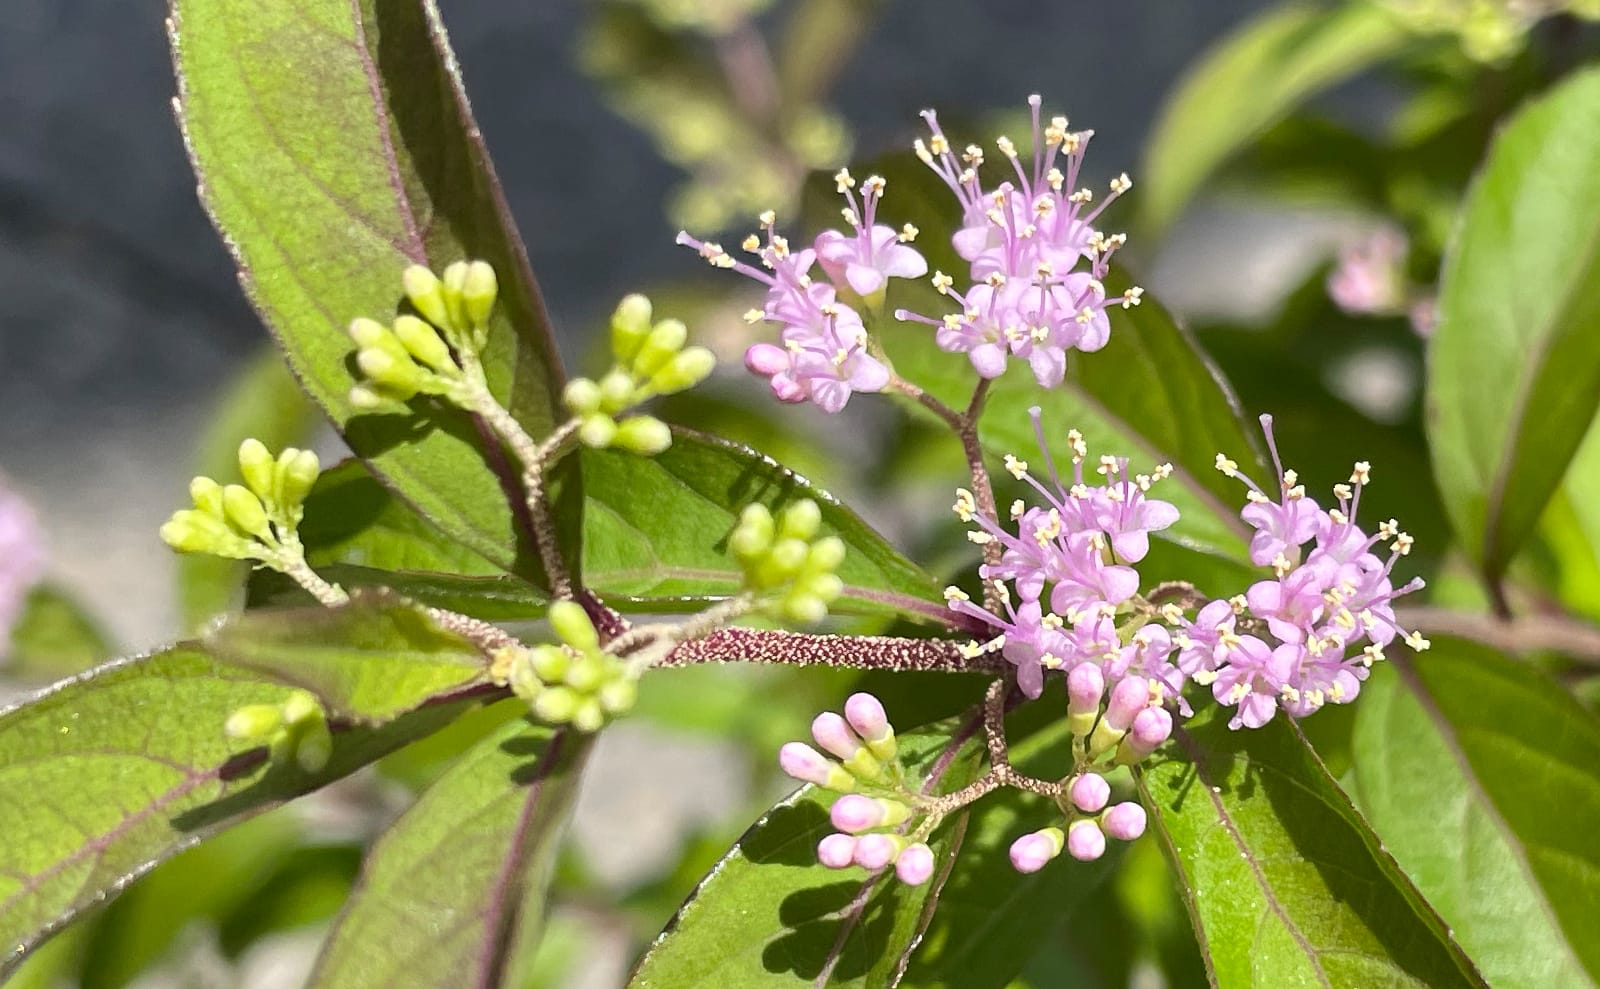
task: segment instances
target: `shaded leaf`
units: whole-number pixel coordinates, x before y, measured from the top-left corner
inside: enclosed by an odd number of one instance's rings
[[[1305,99],[1400,51],[1409,37],[1394,15],[1378,4],[1360,0],[1327,8],[1295,5],[1270,8],[1215,45],[1177,84],[1148,140],[1138,190],[1141,226],[1153,234],[1169,225],[1220,164]]]
[[[318,696],[331,716],[367,724],[380,724],[416,707],[419,701],[487,684],[488,660],[475,644],[458,634],[440,628],[422,607],[380,595],[361,595],[344,607],[253,611],[223,625],[202,639],[209,653],[230,665],[258,672],[278,682],[303,687]]]
[[[397,309],[400,271],[409,263],[444,264],[468,256],[489,260],[500,275],[500,297],[484,361],[492,390],[535,437],[548,434],[557,418],[562,373],[535,284],[465,98],[454,58],[431,0],[315,5],[279,0],[240,5],[219,0],[175,0],[170,33],[180,84],[178,111],[206,207],[237,261],[247,295],[287,352],[296,375],[356,451],[393,490],[454,539],[510,571],[539,580],[537,558],[510,505],[517,500],[515,473],[473,418],[438,404],[417,403],[417,416],[360,414],[348,404],[350,344],[343,329],[356,316],[387,317]]]
[[[413,739],[440,728],[473,703],[466,697],[455,700],[420,692],[404,696],[410,678],[401,678],[383,700],[382,711],[408,711],[380,726],[335,730],[332,756],[325,770],[310,775],[293,766],[270,766],[264,750],[226,737],[221,726],[232,712],[248,704],[281,704],[295,688],[217,661],[199,644],[186,644],[148,655],[115,662],[58,684],[31,701],[0,713],[0,788],[27,798],[0,801],[0,944],[15,947],[0,958],[1,977],[48,934],[165,859],[223,827],[337,779]],[[320,677],[324,701],[335,710],[348,710],[379,695],[359,674]],[[349,666],[371,664],[369,654],[351,653]],[[360,688],[351,696],[338,693],[347,686]]]
[[[935,858],[935,878],[921,887],[908,887],[892,878],[863,880],[860,870],[832,871],[816,862],[816,842],[833,831],[827,815],[832,796],[805,785],[759,820],[702,882],[640,962],[629,985],[638,989],[669,989],[698,985],[880,987],[897,983],[902,958],[920,936],[946,866],[959,847],[966,814],[952,815],[930,842]],[[913,771],[925,771],[951,743],[952,728],[920,731],[900,736],[902,760]],[[941,781],[938,792],[954,790],[976,778],[983,744],[968,735]]]
[[[1229,731],[1226,711],[1210,705],[1176,733],[1172,752],[1146,768],[1139,779],[1154,832],[1160,836],[1175,867],[1215,986],[1359,985],[1485,986],[1436,915],[1386,852],[1290,720],[1281,716],[1259,730]]]
[[[1600,943],[1592,936],[1600,927],[1600,852],[1593,839],[1600,830],[1600,723],[1561,687],[1530,666],[1465,640],[1435,638],[1428,652],[1396,662],[1363,690],[1355,737],[1356,781],[1361,807],[1392,854],[1448,924],[1486,978],[1496,987],[1590,987],[1600,984]]]
[[[6,671],[13,676],[43,681],[77,673],[112,656],[114,651],[96,619],[61,587],[45,583],[35,585],[24,600],[22,608],[10,630],[9,645],[0,641],[0,658],[4,658]]]
[[[1538,520],[1600,407],[1600,70],[1578,74],[1524,108],[1498,136],[1468,198],[1442,270],[1439,306],[1428,376],[1429,431],[1435,468],[1446,506],[1462,544],[1491,581],[1498,579]]]
[[[328,940],[309,985],[356,989],[360,987],[500,987],[514,950],[525,950],[535,942],[544,916],[544,892],[593,736],[553,731],[518,718],[482,741],[439,778],[372,848],[353,895]]]

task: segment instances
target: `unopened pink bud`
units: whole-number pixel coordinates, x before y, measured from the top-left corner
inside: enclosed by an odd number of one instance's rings
[[[1074,778],[1070,785],[1069,791],[1072,804],[1085,813],[1096,813],[1105,807],[1109,799],[1111,789],[1109,783],[1100,775],[1093,773],[1085,773]]]
[[[823,712],[816,717],[812,724],[812,733],[816,743],[825,750],[841,760],[848,760],[854,757],[862,747],[860,739],[854,734],[841,716],[832,712]]]
[[[1076,665],[1068,674],[1067,681],[1069,704],[1069,715],[1093,715],[1097,713],[1104,691],[1104,676],[1099,667],[1093,663],[1086,662]]]
[[[866,693],[857,693],[849,697],[844,708],[845,717],[851,727],[865,740],[869,742],[880,741],[893,732],[882,704],[874,695]]]
[[[902,847],[904,839],[894,835],[875,833],[857,838],[854,853],[854,863],[871,871],[879,871],[895,861]]]
[[[1039,871],[1059,854],[1063,846],[1062,832],[1055,828],[1048,828],[1024,835],[1014,841],[1010,848],[1010,859],[1016,871],[1026,874]]]
[[[780,347],[767,343],[757,343],[747,349],[744,360],[746,368],[756,374],[769,378],[787,369],[790,365],[789,355]]]
[[[1137,714],[1148,707],[1150,698],[1148,681],[1141,676],[1131,675],[1118,682],[1111,692],[1104,719],[1107,726],[1119,732],[1127,732]]]
[[[896,861],[896,873],[900,881],[910,886],[919,886],[930,878],[934,869],[934,859],[930,848],[926,844],[918,843],[909,846],[902,851]]]
[[[1127,764],[1140,761],[1149,755],[1170,737],[1172,729],[1172,717],[1163,707],[1147,707],[1135,716],[1128,734],[1124,739],[1118,754],[1118,761]]]
[[[1094,820],[1081,819],[1072,823],[1069,827],[1066,839],[1066,848],[1073,858],[1083,861],[1094,861],[1103,855],[1106,847],[1106,837]]]
[[[780,747],[779,764],[784,773],[797,780],[823,786],[827,784],[833,764],[809,746],[800,742],[789,742]]]
[[[885,816],[884,808],[880,802],[869,797],[856,794],[848,794],[835,801],[831,809],[830,818],[834,827],[843,832],[856,834],[878,826],[884,822]]]
[[[829,869],[843,869],[853,864],[858,839],[845,834],[832,834],[823,838],[819,843],[817,849],[817,856],[820,863]]]
[[[1108,835],[1119,840],[1131,841],[1141,836],[1146,829],[1147,817],[1145,809],[1138,802],[1123,802],[1108,808],[1101,817],[1101,823]]]

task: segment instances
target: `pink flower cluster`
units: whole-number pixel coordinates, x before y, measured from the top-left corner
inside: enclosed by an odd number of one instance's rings
[[[859,312],[847,300],[880,299],[890,277],[917,278],[927,273],[927,262],[911,244],[918,232],[909,224],[897,230],[877,222],[877,207],[887,183],[876,175],[862,181],[858,198],[855,179],[843,169],[834,178],[847,204],[842,212],[850,231],[824,230],[810,247],[795,251],[775,229],[776,216],[770,211],[760,217],[764,238],[753,233],[741,245],[760,262],[761,268],[737,260],[718,244],[700,241],[681,231],[676,241],[693,248],[714,267],[733,269],[767,286],[766,303],[746,314],[748,322],[770,321],[779,324],[781,346],[760,342],[746,350],[746,368],[768,380],[775,397],[784,402],[812,402],[830,414],[841,410],[854,392],[881,392],[891,380],[888,368],[870,352],[868,335]],[[828,281],[814,281],[811,271],[819,265]]]
[[[1052,388],[1063,381],[1068,350],[1091,352],[1104,347],[1111,335],[1107,309],[1138,305],[1143,290],[1136,288],[1108,299],[1104,283],[1113,253],[1126,241],[1123,234],[1106,235],[1094,225],[1105,208],[1133,185],[1125,173],[1111,182],[1109,194],[1096,206],[1092,190],[1079,186],[1083,158],[1093,131],[1070,132],[1065,116],[1041,122],[1041,99],[1036,95],[1029,98],[1033,131],[1031,164],[1025,165],[1014,143],[1007,137],[997,138],[1004,178],[988,187],[980,174],[986,156],[981,146],[969,145],[958,154],[930,110],[923,112],[932,136],[914,144],[917,155],[952,189],[962,210],[961,228],[952,239],[957,252],[969,266],[971,285],[964,293],[955,290],[953,277],[935,272],[934,286],[961,308],[939,319],[898,309],[896,317],[936,327],[936,342],[945,351],[965,353],[982,378],[999,377],[1012,357],[1027,361],[1039,385]]]
[[[1239,600],[1213,601],[1200,610],[1193,622],[1181,620],[1179,638],[1192,660],[1185,671],[1200,685],[1210,685],[1217,702],[1237,709],[1229,725],[1256,728],[1271,720],[1280,706],[1295,718],[1309,715],[1327,703],[1348,703],[1357,696],[1372,664],[1385,658],[1383,650],[1399,636],[1414,652],[1428,648],[1429,643],[1419,632],[1406,632],[1396,620],[1394,599],[1424,587],[1421,577],[1395,587],[1392,569],[1412,549],[1413,539],[1391,518],[1369,535],[1356,521],[1361,492],[1370,479],[1370,465],[1358,461],[1347,483],[1335,485],[1332,493],[1337,506],[1324,510],[1308,496],[1295,471],[1283,468],[1273,436],[1271,416],[1260,417],[1277,473],[1276,490],[1270,494],[1239,473],[1236,463],[1219,454],[1217,469],[1246,483],[1248,503],[1240,515],[1254,530],[1249,553],[1254,564],[1271,567],[1274,577],[1253,584]],[[1387,558],[1375,552],[1387,541]],[[1251,619],[1248,630],[1241,625],[1245,615]]]
[[[1280,707],[1299,718],[1325,705],[1353,701],[1372,663],[1384,659],[1383,649],[1401,635],[1413,650],[1427,649],[1427,639],[1398,625],[1393,600],[1424,585],[1419,577],[1397,588],[1390,578],[1395,564],[1412,548],[1412,539],[1391,519],[1370,535],[1356,522],[1361,490],[1369,479],[1369,464],[1357,463],[1349,483],[1334,486],[1335,508],[1324,510],[1307,495],[1295,472],[1281,466],[1268,415],[1261,420],[1277,473],[1276,490],[1270,495],[1239,473],[1237,463],[1218,454],[1217,469],[1244,481],[1249,491],[1241,517],[1251,528],[1250,559],[1273,573],[1238,596],[1205,602],[1192,617],[1176,602],[1157,606],[1138,596],[1140,578],[1133,567],[1148,551],[1148,534],[1177,522],[1177,509],[1146,494],[1171,468],[1130,477],[1126,460],[1102,456],[1098,470],[1108,480],[1095,488],[1084,484],[1085,444],[1075,430],[1067,436],[1073,455],[1072,483],[1064,484],[1050,461],[1036,408],[1032,414],[1050,483],[1036,480],[1025,463],[1008,457],[1008,468],[1043,497],[1039,505],[1013,504],[1014,532],[977,513],[970,493],[959,491],[955,512],[978,525],[970,539],[1003,546],[998,562],[979,569],[1001,605],[998,612],[981,607],[956,587],[945,593],[952,609],[984,621],[996,634],[989,641],[969,647],[975,653],[998,652],[1015,667],[1019,687],[1029,698],[1040,695],[1047,671],[1065,671],[1070,699],[1077,671],[1092,667],[1096,683],[1117,689],[1128,680],[1149,688],[1153,703],[1171,703],[1185,717],[1192,712],[1182,693],[1188,681],[1210,687],[1217,703],[1236,709],[1231,727],[1261,727]],[[1124,634],[1141,613],[1150,620]],[[1387,559],[1374,551],[1388,540]],[[1098,705],[1101,686],[1089,691]]]
[[[1002,614],[984,609],[958,588],[948,588],[946,598],[953,610],[983,620],[999,634],[980,649],[997,650],[1016,668],[1019,687],[1029,697],[1040,696],[1046,670],[1068,670],[1082,663],[1095,663],[1110,684],[1131,677],[1159,682],[1175,697],[1181,688],[1184,674],[1169,660],[1174,646],[1166,629],[1157,623],[1144,626],[1125,645],[1118,633],[1117,615],[1138,593],[1140,576],[1132,566],[1148,553],[1150,532],[1166,529],[1179,519],[1174,505],[1148,496],[1149,489],[1171,473],[1170,465],[1159,465],[1148,474],[1132,474],[1127,459],[1103,456],[1095,469],[1104,482],[1090,487],[1084,479],[1088,448],[1076,429],[1067,434],[1073,460],[1070,484],[1062,479],[1048,451],[1037,406],[1030,410],[1047,481],[1036,479],[1026,462],[1007,456],[1007,471],[1033,488],[1042,500],[1032,507],[1019,500],[1010,509],[1014,532],[978,512],[972,493],[960,489],[954,509],[960,518],[979,527],[968,536],[979,545],[998,543],[1002,548],[998,563],[981,567],[980,576],[997,591]]]
[[[19,495],[8,489],[0,477],[0,658],[4,658],[12,628],[19,616],[28,593],[43,574],[45,556],[42,533],[36,517],[27,502]]]
[[[812,723],[813,740],[828,756],[801,742],[786,743],[779,752],[779,765],[788,776],[838,794],[831,807],[830,819],[837,832],[823,837],[817,848],[818,860],[828,868],[841,869],[855,865],[877,873],[893,864],[897,878],[909,885],[921,885],[931,877],[934,866],[933,853],[921,836],[905,836],[916,814],[913,805],[919,798],[907,789],[908,777],[898,759],[896,739],[881,702],[871,694],[856,693],[847,700],[843,715],[824,711]]]

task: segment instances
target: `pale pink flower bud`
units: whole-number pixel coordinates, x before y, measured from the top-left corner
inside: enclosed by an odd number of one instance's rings
[[[823,712],[816,717],[812,724],[812,733],[815,740],[820,747],[841,760],[850,760],[861,750],[861,741],[853,732],[841,716],[832,712]]]
[[[1080,819],[1072,823],[1069,827],[1066,839],[1066,848],[1072,857],[1081,861],[1094,861],[1103,855],[1106,847],[1106,839],[1098,824],[1092,819]]]
[[[848,794],[837,799],[832,807],[830,816],[833,826],[843,832],[856,834],[878,826],[884,822],[886,814],[883,805],[875,799],[857,794]]]
[[[878,871],[893,863],[903,847],[904,839],[894,835],[875,832],[856,839],[854,863],[871,871]]]
[[[1027,834],[1015,840],[1010,848],[1010,859],[1016,871],[1026,874],[1038,871],[1060,854],[1063,847],[1064,837],[1059,828],[1047,828],[1039,831]]]
[[[1105,807],[1109,799],[1111,788],[1103,776],[1093,773],[1086,773],[1073,778],[1069,788],[1070,797],[1074,806],[1086,813],[1096,813]]]
[[[844,709],[845,719],[861,738],[869,742],[881,741],[893,732],[882,704],[872,693],[854,693],[846,702]]]
[[[789,742],[780,747],[779,764],[784,773],[797,780],[821,786],[827,786],[834,765],[809,746],[800,742]]]
[[[790,356],[780,347],[767,343],[757,343],[747,349],[744,360],[747,369],[754,373],[769,378],[790,368]]]
[[[1138,802],[1123,802],[1108,808],[1101,817],[1101,822],[1107,834],[1120,840],[1131,841],[1138,838],[1144,833],[1147,822],[1146,810]]]
[[[1069,706],[1069,715],[1092,715],[1097,713],[1103,696],[1105,686],[1103,673],[1097,665],[1085,661],[1074,667],[1069,673],[1067,679]]]
[[[930,878],[934,869],[934,858],[931,850],[926,844],[918,843],[905,848],[900,854],[896,862],[896,873],[899,880],[910,886],[919,886]]]
[[[829,869],[843,869],[853,864],[858,839],[845,834],[832,834],[823,838],[818,844],[817,853],[819,862]]]
[[[1147,707],[1135,716],[1128,735],[1124,738],[1118,760],[1131,763],[1139,761],[1146,757],[1169,738],[1173,727],[1171,715],[1162,707]]]
[[[1149,706],[1150,694],[1147,679],[1134,674],[1119,681],[1112,691],[1108,701],[1104,721],[1107,726],[1119,732],[1127,731],[1138,713]]]

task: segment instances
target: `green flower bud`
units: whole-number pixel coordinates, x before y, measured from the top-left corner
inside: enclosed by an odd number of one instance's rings
[[[612,661],[600,652],[588,652],[578,657],[571,665],[564,678],[564,684],[583,694],[593,693],[607,680]]]
[[[304,690],[296,690],[285,699],[282,706],[282,711],[285,722],[293,726],[304,726],[325,721],[325,717],[321,705],[314,695]]]
[[[705,380],[712,372],[716,364],[715,356],[709,349],[702,347],[690,347],[675,356],[649,378],[649,386],[659,394],[672,394],[686,390]]]
[[[256,741],[265,739],[283,725],[283,713],[280,706],[271,704],[255,704],[242,707],[234,711],[225,722],[224,731],[228,737],[243,741]]]
[[[563,400],[568,410],[576,416],[584,416],[596,412],[600,409],[602,398],[600,388],[593,380],[579,377],[569,381],[563,393]]]
[[[772,588],[781,586],[794,578],[804,563],[808,547],[802,540],[784,538],[776,541],[765,557],[756,564],[754,576],[759,587]]]
[[[189,493],[197,510],[220,519],[223,514],[222,486],[210,477],[197,476],[190,482]]]
[[[742,511],[739,523],[729,540],[730,549],[739,560],[746,563],[752,563],[765,555],[771,547],[775,529],[774,521],[770,513],[762,504],[750,504]]]
[[[572,720],[580,705],[581,699],[577,692],[568,687],[554,686],[541,691],[533,702],[533,711],[542,720],[550,724],[557,725],[568,723]]]
[[[779,525],[780,536],[802,540],[810,540],[815,536],[820,526],[821,518],[820,508],[814,500],[802,499],[787,506],[781,514]]]
[[[391,331],[376,321],[365,317],[359,317],[351,322],[348,329],[348,334],[359,348],[381,348],[385,340],[391,336]]]
[[[783,616],[789,620],[801,624],[814,624],[826,617],[828,609],[827,603],[816,595],[796,590],[783,598],[779,609]]]
[[[497,298],[498,290],[497,276],[492,266],[481,260],[468,263],[461,290],[461,296],[466,314],[472,326],[479,327],[486,325]]]
[[[358,410],[367,411],[379,409],[393,401],[367,385],[356,385],[351,388],[347,395],[347,400],[352,407]]]
[[[631,361],[638,352],[650,330],[652,314],[651,301],[641,293],[624,296],[611,317],[611,344],[615,359],[625,364]]]
[[[846,546],[840,538],[830,536],[815,541],[810,546],[803,569],[807,572],[815,574],[832,574],[842,563],[846,554]]]
[[[286,510],[298,509],[312,489],[319,475],[320,469],[319,459],[313,451],[287,448],[280,455],[278,462],[278,476],[279,486],[277,496],[281,507]]]
[[[580,731],[591,733],[599,730],[605,724],[605,715],[601,703],[593,697],[581,700],[571,719],[572,725]]]
[[[601,410],[610,413],[619,412],[636,403],[637,387],[631,376],[620,370],[611,370],[599,381],[599,389],[601,397]]]
[[[265,500],[273,497],[277,474],[276,462],[266,447],[258,440],[251,438],[243,441],[238,449],[238,461],[242,477],[249,489]]]
[[[642,456],[654,456],[668,449],[672,442],[672,435],[668,425],[650,416],[633,416],[619,422],[617,433],[613,441],[614,446]]]
[[[395,319],[394,333],[409,354],[417,360],[436,371],[449,376],[459,376],[460,371],[453,358],[448,347],[435,328],[422,320],[409,315],[401,315]]]
[[[632,362],[632,370],[639,378],[649,378],[666,366],[667,362],[682,351],[687,341],[687,327],[681,320],[667,319],[657,323],[644,340]]]
[[[442,286],[444,299],[448,314],[448,323],[444,328],[461,334],[469,328],[463,300],[463,294],[468,272],[468,264],[463,261],[456,261],[447,266],[442,273]]]
[[[256,555],[255,545],[237,534],[218,516],[195,510],[180,510],[161,526],[159,533],[161,540],[178,552],[206,554],[235,559],[249,559]]]
[[[508,683],[515,695],[530,703],[545,687],[545,683],[538,675],[532,663],[525,658],[513,662],[508,671]]]
[[[547,684],[559,683],[563,681],[572,662],[573,656],[568,650],[549,644],[533,646],[530,652],[529,664],[540,680]]]
[[[316,773],[323,769],[328,763],[332,750],[332,738],[330,730],[323,720],[304,727],[296,741],[295,761],[305,773]]]
[[[862,747],[850,759],[843,761],[842,765],[846,771],[859,780],[873,781],[881,778],[883,774],[883,767],[867,748]]]
[[[618,715],[630,710],[636,702],[638,693],[637,681],[629,677],[615,679],[601,687],[597,694],[597,699],[604,710],[609,714]]]
[[[554,631],[565,643],[580,651],[587,651],[597,649],[599,644],[598,634],[588,615],[582,606],[573,601],[563,600],[553,603],[549,608],[548,617]]]
[[[252,491],[241,485],[230,484],[223,488],[223,506],[226,519],[237,530],[257,537],[270,544],[276,541],[270,526],[267,515],[261,501]]]
[[[596,449],[603,449],[610,446],[618,430],[617,422],[610,416],[600,412],[583,417],[578,430],[578,439],[586,446]]]
[[[402,282],[406,296],[417,311],[436,326],[447,329],[451,327],[442,285],[438,277],[427,267],[420,265],[411,265],[403,273]]]
[[[842,592],[844,587],[842,579],[831,573],[808,576],[799,586],[801,590],[817,597],[825,602],[831,602],[837,599]]]

